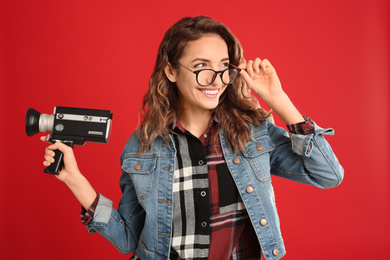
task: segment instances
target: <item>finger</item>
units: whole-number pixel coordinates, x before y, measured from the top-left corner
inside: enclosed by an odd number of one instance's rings
[[[47,149],[52,150],[59,150],[64,153],[65,152],[67,152],[73,149],[69,146],[59,141],[54,142],[56,143],[50,145],[50,146],[47,147]]]
[[[51,148],[50,150],[48,146],[45,150],[45,155],[51,156],[54,157],[55,153]]]
[[[50,144],[52,145],[47,146],[45,150],[48,155],[49,153],[54,151],[54,150],[58,149],[57,145],[54,144]]]
[[[270,60],[264,59],[260,64],[261,69],[264,71],[267,71],[265,70],[269,67],[272,67],[271,63],[268,61]]]
[[[47,167],[51,165],[51,163],[47,161],[45,161],[44,160],[43,165]]]
[[[247,84],[249,87],[252,84],[253,80],[250,75],[249,75],[247,71],[243,70],[242,71],[241,69],[240,74],[244,80]]]
[[[253,68],[255,73],[260,73],[260,66],[261,62],[262,62],[260,58],[256,58],[253,63]]]
[[[55,161],[53,157],[53,155],[45,154],[44,157],[45,161],[49,163],[53,163]]]
[[[45,136],[41,136],[40,139],[40,140],[44,142],[51,143],[52,145],[52,142],[47,140],[49,139],[49,135]]]
[[[55,143],[50,145],[45,149],[45,153],[44,157],[45,161],[42,163],[46,166],[49,166],[56,161],[54,160],[55,154],[55,150],[57,150],[61,151],[64,155],[70,153],[68,152],[72,152],[72,148],[60,142],[55,142]]]
[[[43,165],[45,166],[49,166],[55,161],[53,157],[54,157],[54,152],[46,148],[45,151],[44,160]]]
[[[253,77],[254,73],[253,72],[253,60],[250,60],[247,62],[246,71],[250,77]]]

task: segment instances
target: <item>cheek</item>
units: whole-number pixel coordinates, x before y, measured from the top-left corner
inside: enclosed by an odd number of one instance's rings
[[[188,90],[190,88],[197,87],[198,85],[196,81],[196,78],[191,75],[187,75],[185,76],[180,76],[176,78],[176,84],[178,87],[178,88],[183,90],[184,91]]]

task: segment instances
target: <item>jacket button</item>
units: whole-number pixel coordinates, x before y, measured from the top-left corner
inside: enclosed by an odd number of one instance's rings
[[[257,147],[255,148],[259,151],[261,151],[263,148],[262,144],[261,146],[257,141],[256,143]]]
[[[278,249],[274,249],[273,251],[273,255],[276,256],[279,254],[279,250]]]
[[[246,189],[247,194],[248,193],[252,193],[253,192],[253,188],[250,186],[249,185]]]
[[[267,224],[267,220],[265,219],[261,219],[260,223],[263,227],[264,226]]]
[[[241,160],[237,157],[238,158],[234,158],[233,162],[234,164],[238,164],[240,161]]]
[[[139,160],[138,165],[137,163],[134,167],[135,170],[140,170],[141,168],[140,162]]]

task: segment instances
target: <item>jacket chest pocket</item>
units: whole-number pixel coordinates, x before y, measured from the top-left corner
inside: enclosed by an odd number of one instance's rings
[[[132,181],[135,188],[138,200],[142,200],[146,199],[150,195],[152,187],[152,183],[157,160],[156,158],[150,158],[146,159],[138,158],[128,158],[123,161],[122,166],[122,170],[128,173]]]
[[[274,150],[275,146],[267,132],[262,132],[253,138],[255,139],[248,143],[247,148],[243,153],[244,156],[248,161],[257,179],[261,182],[267,182],[271,180],[270,173],[270,152]]]

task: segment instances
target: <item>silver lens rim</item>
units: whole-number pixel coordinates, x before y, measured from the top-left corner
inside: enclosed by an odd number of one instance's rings
[[[48,132],[52,133],[53,132],[54,120],[54,115],[52,114],[41,114],[39,120],[39,131],[42,132]]]

